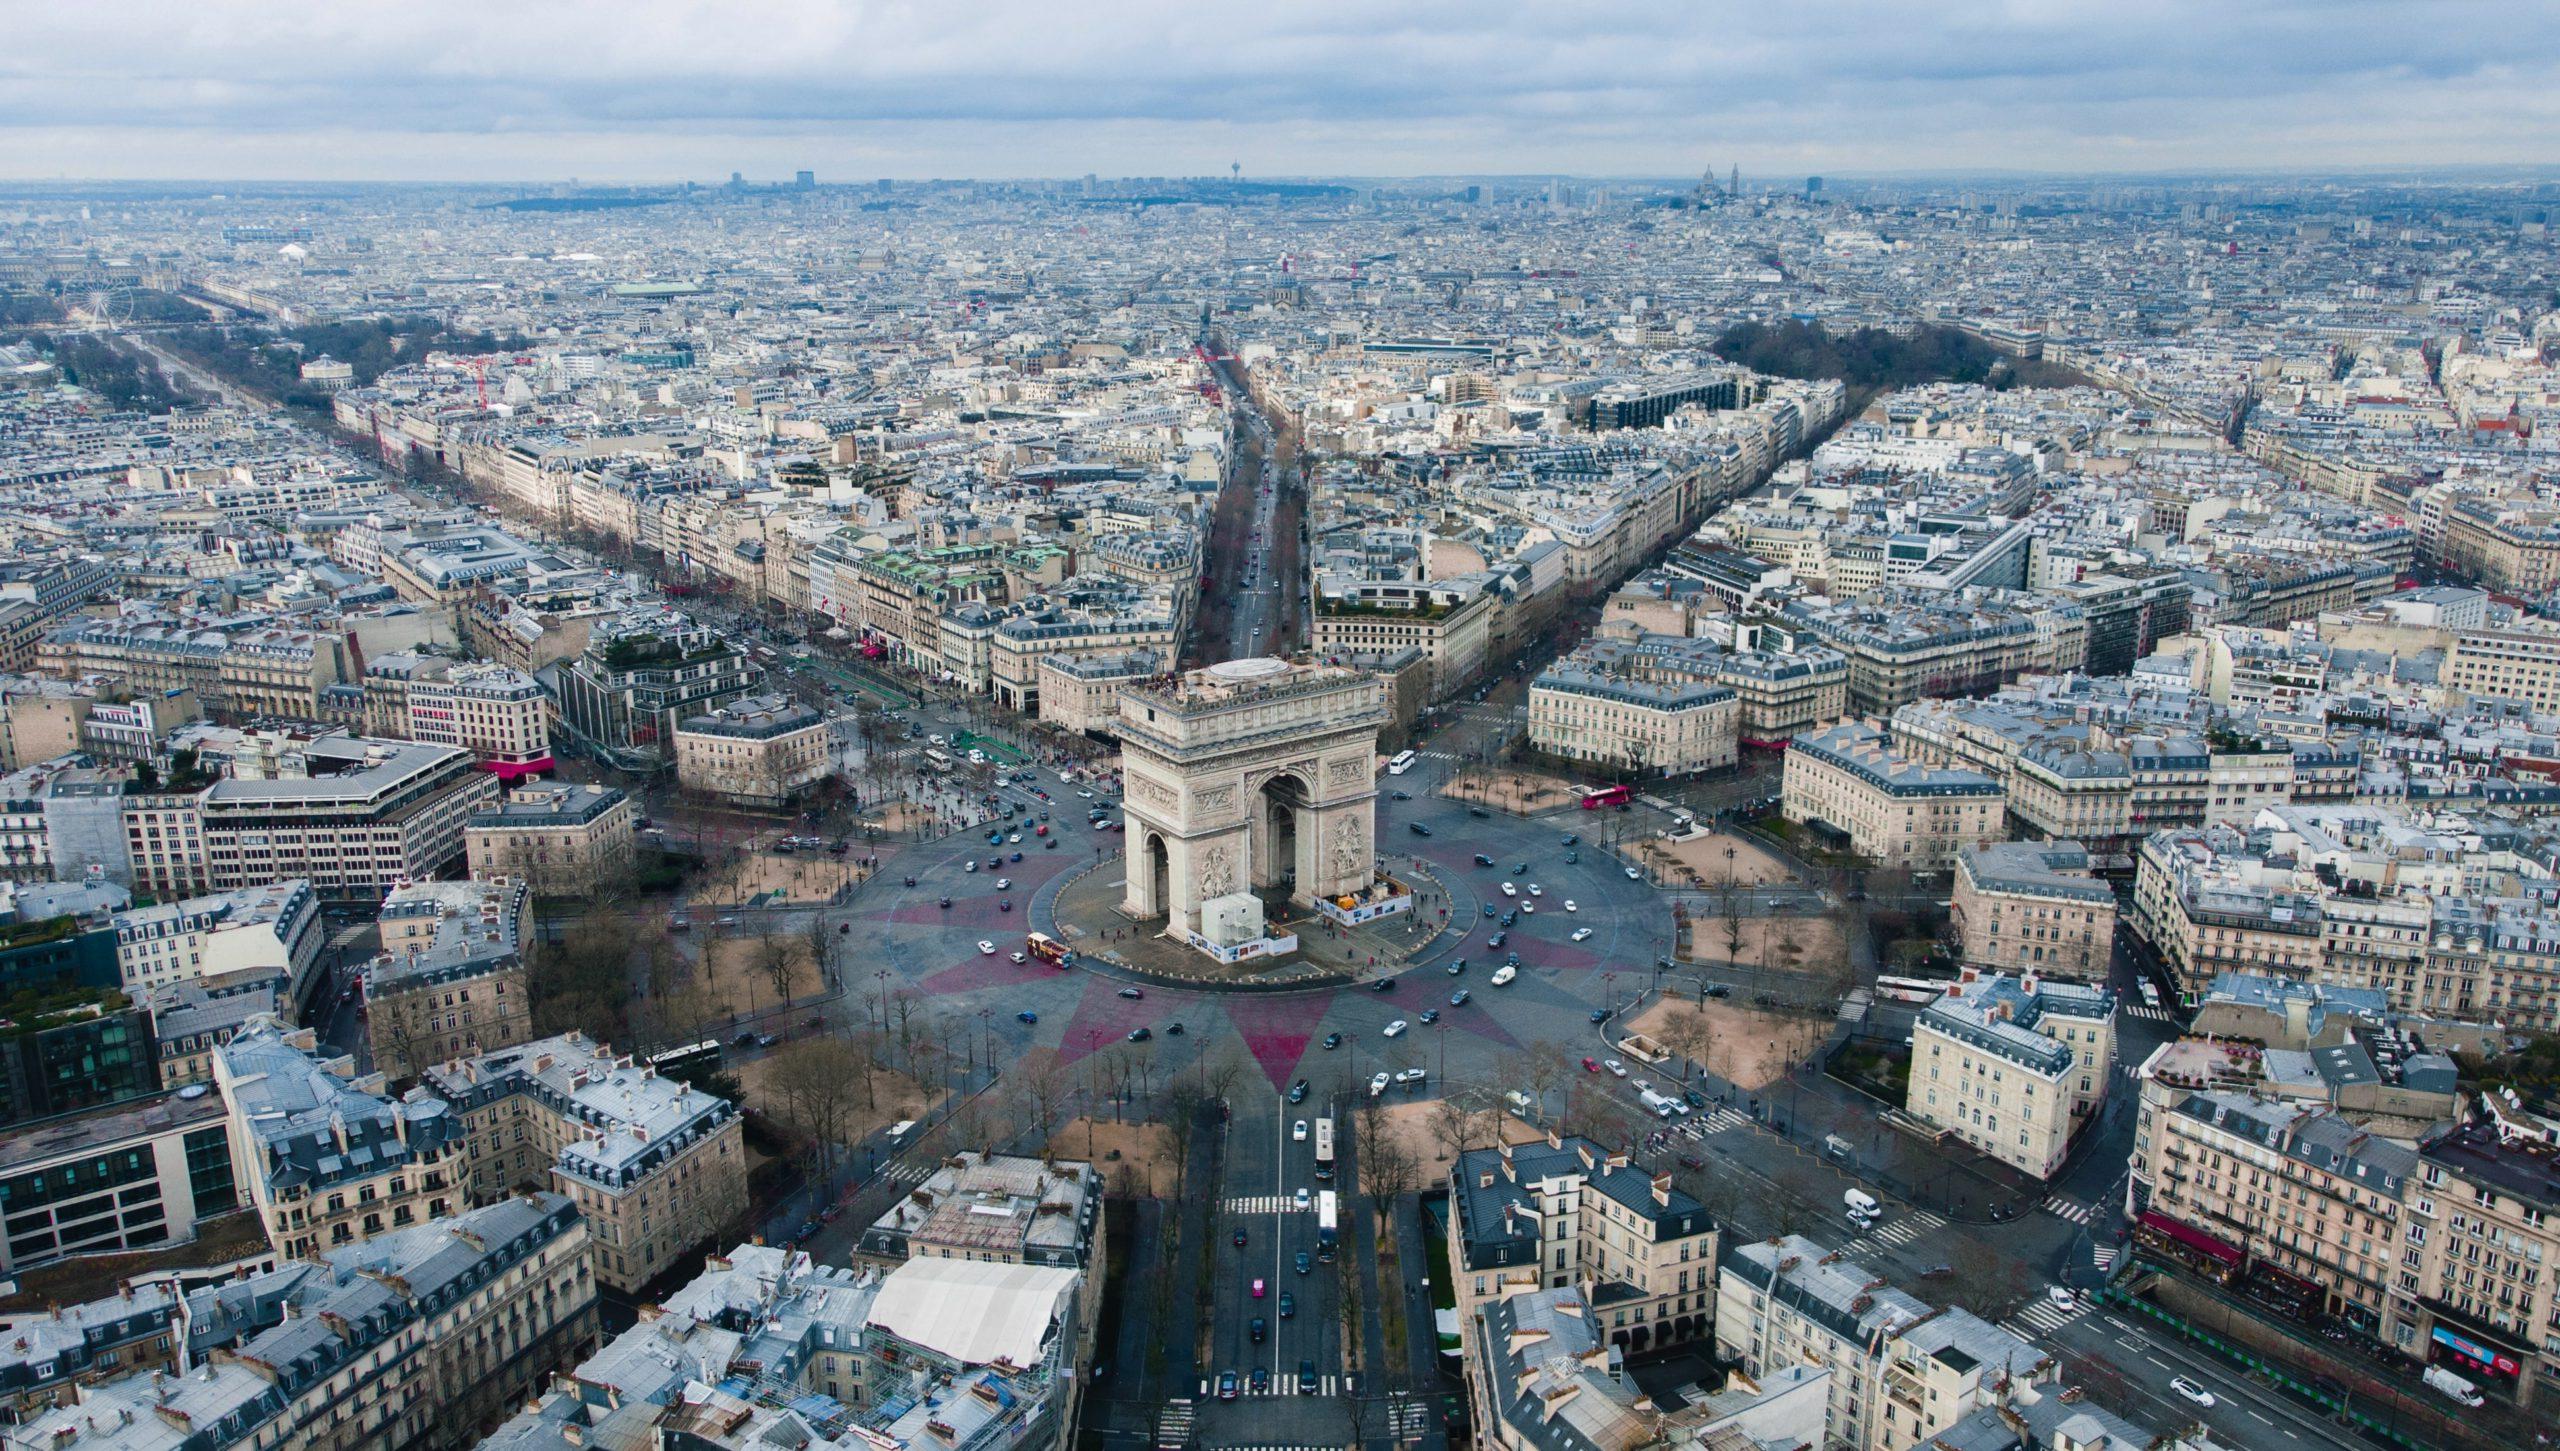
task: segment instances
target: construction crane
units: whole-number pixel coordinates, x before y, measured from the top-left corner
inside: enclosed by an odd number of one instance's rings
[[[489,412],[489,401],[487,395],[485,379],[485,360],[476,358],[469,361],[469,366],[474,375],[478,398],[478,407],[481,412]]]

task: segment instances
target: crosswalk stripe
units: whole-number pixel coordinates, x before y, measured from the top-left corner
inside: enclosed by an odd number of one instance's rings
[[[2094,1208],[2063,1195],[2048,1196],[2038,1207],[2070,1222],[2086,1225],[2094,1216]]]
[[[1277,1195],[1231,1196],[1221,1202],[1224,1212],[1240,1214],[1269,1214],[1296,1211],[1293,1197]]]

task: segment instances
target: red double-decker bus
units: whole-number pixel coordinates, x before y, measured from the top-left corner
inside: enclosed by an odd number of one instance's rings
[[[1043,933],[1033,932],[1026,936],[1026,950],[1030,956],[1040,961],[1061,967],[1068,966],[1072,960],[1073,954],[1061,943]]]
[[[1632,800],[1632,788],[1624,783],[1603,787],[1579,787],[1581,810],[1596,810],[1625,804]]]

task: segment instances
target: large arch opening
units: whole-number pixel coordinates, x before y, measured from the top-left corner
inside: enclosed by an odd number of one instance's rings
[[[1256,794],[1253,812],[1252,885],[1293,895],[1303,874],[1302,854],[1307,844],[1301,841],[1300,821],[1309,804],[1306,785],[1295,776],[1284,772],[1265,782]]]
[[[1139,869],[1144,873],[1144,887],[1141,897],[1142,914],[1150,919],[1168,914],[1171,901],[1171,878],[1169,852],[1162,834],[1148,833]]]

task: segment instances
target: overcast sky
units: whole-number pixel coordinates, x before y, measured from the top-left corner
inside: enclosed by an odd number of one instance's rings
[[[1823,3],[1819,0],[1542,0],[1538,3],[1149,0],[509,0],[0,0],[0,175],[25,177],[517,180],[777,179],[809,166],[824,178],[1201,174],[1240,162],[1249,176],[1519,173],[1683,175],[1739,163],[1747,177],[1988,168],[2089,172],[2362,168],[2560,162],[2560,1],[2047,0]]]

